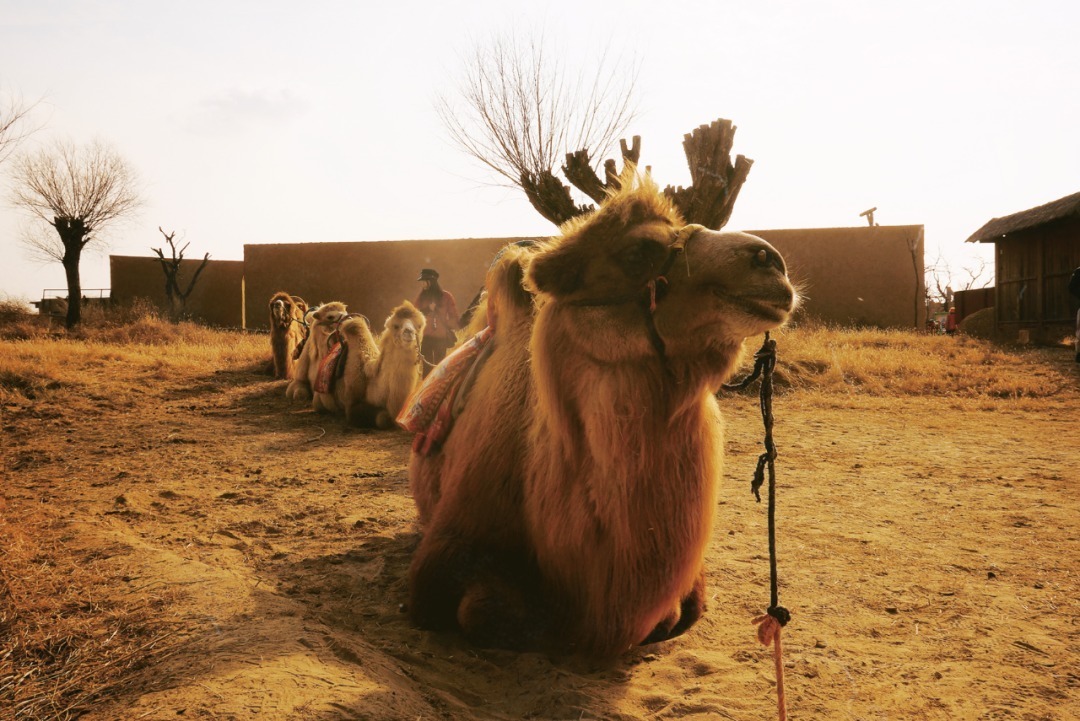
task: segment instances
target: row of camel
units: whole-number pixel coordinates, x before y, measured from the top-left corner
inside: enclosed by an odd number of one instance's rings
[[[784,324],[798,303],[780,254],[764,240],[745,233],[722,232],[687,223],[651,178],[628,169],[617,188],[594,212],[565,223],[553,238],[506,247],[490,265],[477,317],[489,324],[468,343],[485,344],[452,401],[453,428],[431,443],[417,444],[425,429],[402,424],[418,433],[409,461],[409,484],[424,532],[409,568],[408,614],[419,628],[461,632],[472,644],[611,659],[635,646],[673,638],[690,628],[706,610],[705,564],[722,475],[722,426],[716,392],[736,368],[746,339]],[[349,344],[349,363],[365,367],[363,376],[325,398],[314,392],[315,407],[355,413],[361,385],[365,406],[380,406],[392,422],[399,400],[380,379],[379,364],[402,350],[390,320],[376,345],[367,324],[350,319],[341,304],[328,304],[310,313],[311,334],[288,389],[291,397],[306,397],[324,339],[338,326]],[[407,304],[398,309],[420,335],[422,321]],[[421,405],[430,382],[417,392],[404,418]],[[432,377],[436,379],[453,365],[450,358]]]
[[[309,308],[303,299],[283,291],[272,295],[269,304],[273,365],[275,377],[289,380],[285,396],[296,402],[311,402],[315,411],[344,415],[348,424],[386,429],[394,427],[396,418],[421,379],[424,364],[420,351],[425,322],[423,314],[407,301],[396,307],[386,319],[380,335],[376,338],[366,316],[348,312],[346,305],[335,301]]]

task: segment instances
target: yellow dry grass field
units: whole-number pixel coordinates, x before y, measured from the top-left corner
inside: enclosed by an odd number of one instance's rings
[[[714,535],[708,558],[708,612],[685,636],[635,650],[611,666],[593,667],[572,659],[471,648],[455,635],[419,631],[402,614],[407,565],[420,533],[407,487],[408,434],[357,430],[286,401],[283,383],[266,375],[267,337],[214,331],[143,317],[58,338],[12,321],[0,342],[0,719],[776,719],[772,651],[758,644],[751,621],[770,601],[765,506],[755,503],[748,486],[761,445],[762,425],[754,390],[723,395],[727,454]],[[804,326],[778,333],[776,419],[780,600],[794,615],[784,632],[786,694],[791,719],[1080,719],[1080,368],[1066,349],[1007,349],[969,338]]]

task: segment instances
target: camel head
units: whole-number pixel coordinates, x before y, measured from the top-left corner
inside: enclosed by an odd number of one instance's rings
[[[384,337],[398,347],[403,348],[415,348],[421,340],[426,321],[423,314],[409,301],[404,301],[401,305],[394,309],[385,322],[385,333]]]
[[[308,312],[307,317],[310,325],[316,325],[335,326],[347,317],[348,313],[345,304],[337,301],[323,304]]]
[[[269,304],[270,322],[272,327],[287,329],[294,319],[298,321],[303,318],[303,314],[307,309],[306,303],[301,299],[284,292],[277,292],[271,298]]]
[[[745,338],[783,325],[796,305],[796,294],[779,253],[764,240],[745,233],[716,231],[685,224],[673,205],[649,177],[624,174],[622,188],[611,194],[595,213],[564,223],[560,236],[552,240],[532,258],[525,283],[539,293],[541,306],[552,305],[546,314],[563,318],[558,344],[573,344],[575,351],[597,363],[614,364],[658,361],[679,377],[694,376],[715,386],[730,374]]]

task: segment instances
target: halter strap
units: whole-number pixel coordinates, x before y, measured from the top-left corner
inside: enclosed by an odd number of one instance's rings
[[[569,301],[569,305],[580,307],[598,307],[619,305],[630,302],[638,302],[642,310],[650,342],[656,351],[659,357],[666,374],[670,376],[674,375],[668,363],[665,344],[656,327],[653,315],[656,309],[658,291],[668,283],[666,275],[670,270],[679,254],[683,252],[688,239],[694,234],[706,228],[699,224],[687,224],[676,232],[673,242],[668,246],[669,252],[662,266],[655,276],[646,282],[643,288],[625,294],[592,300]]]

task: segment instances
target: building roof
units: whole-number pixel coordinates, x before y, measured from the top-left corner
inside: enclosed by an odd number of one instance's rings
[[[995,242],[1004,236],[1014,232],[1034,228],[1067,217],[1080,215],[1080,193],[1075,193],[1052,202],[1000,218],[993,218],[968,238],[966,242]]]

